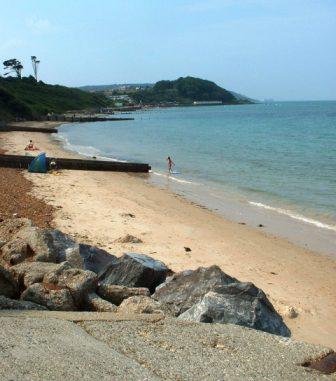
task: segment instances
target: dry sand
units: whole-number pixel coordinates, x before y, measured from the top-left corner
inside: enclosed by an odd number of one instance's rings
[[[120,173],[74,171],[63,171],[58,174],[32,174],[25,172],[25,176],[35,184],[33,194],[56,208],[54,225],[63,231],[74,236],[80,241],[96,245],[118,255],[128,251],[134,251],[147,254],[163,261],[176,271],[203,266],[218,265],[226,272],[242,281],[251,281],[265,291],[292,331],[293,338],[336,348],[336,261],[326,256],[296,246],[283,239],[270,236],[259,230],[229,221],[174,194],[155,187],[146,181],[149,175],[135,175]],[[19,132],[1,133],[3,147],[8,153],[23,154],[23,149],[30,138],[51,157],[73,157],[77,155],[66,151],[46,134]],[[121,243],[117,240],[128,234],[140,238],[143,243]],[[290,318],[292,307],[299,315],[295,318]],[[188,247],[192,250],[188,253],[184,247]]]

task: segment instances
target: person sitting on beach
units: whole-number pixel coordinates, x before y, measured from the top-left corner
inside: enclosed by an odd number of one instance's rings
[[[166,160],[168,161],[168,170],[170,174],[172,171],[173,166],[175,166],[175,164],[172,160],[170,156],[168,156]]]
[[[26,151],[32,151],[39,150],[39,148],[38,148],[34,145],[32,140],[30,140],[28,145],[25,148]]]

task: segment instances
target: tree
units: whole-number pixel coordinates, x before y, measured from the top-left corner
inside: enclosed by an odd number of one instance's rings
[[[35,56],[31,56],[31,58],[34,74],[36,82],[37,80],[38,82],[38,67],[40,63],[40,61],[36,59],[38,58]]]
[[[10,74],[11,73],[15,73],[17,77],[21,79],[22,75],[23,66],[20,61],[16,60],[18,59],[12,58],[14,59],[10,59],[3,62],[4,68],[4,70],[10,70],[6,73],[5,74],[6,76]]]

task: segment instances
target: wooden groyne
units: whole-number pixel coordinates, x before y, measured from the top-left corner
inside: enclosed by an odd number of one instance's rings
[[[52,160],[56,162],[56,169],[60,170],[63,169],[79,170],[100,171],[132,172],[148,173],[151,168],[148,164],[110,161],[104,161],[92,159],[76,159],[54,158],[47,158],[47,165],[49,166]],[[13,155],[6,155],[0,154],[0,167],[6,167],[23,169],[27,169],[34,158],[33,156]]]
[[[15,131],[32,132],[52,133],[56,133],[59,131],[55,128],[45,127],[33,127],[13,125],[6,125],[8,126],[4,126],[0,127],[0,132],[11,132]]]
[[[113,117],[108,117],[88,116],[65,116],[61,115],[61,116],[57,115],[57,116],[48,117],[44,120],[49,121],[58,121],[62,122],[62,121],[70,123],[76,123],[95,122],[99,122],[116,121],[114,122],[123,121],[127,121],[134,120],[134,118],[128,118],[130,117],[125,118]]]

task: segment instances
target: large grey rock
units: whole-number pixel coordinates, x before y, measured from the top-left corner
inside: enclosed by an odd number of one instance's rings
[[[104,250],[85,244],[79,244],[80,254],[84,262],[84,269],[95,272],[97,274],[101,274],[105,270],[108,265],[117,261],[118,258]]]
[[[189,270],[177,273],[167,278],[166,282],[157,287],[155,292],[153,298],[162,302],[172,307],[175,311],[177,316],[187,310],[202,299],[204,295],[211,291],[216,291],[227,284],[237,281],[233,278],[224,273],[218,266],[212,266],[207,268],[201,267],[195,270]]]
[[[28,226],[19,230],[15,236],[1,248],[3,258],[8,264],[14,265],[22,262],[26,260],[32,261],[51,262],[56,262],[56,257],[53,245],[53,239],[51,233],[46,229],[41,229],[32,226]]]
[[[0,310],[47,310],[47,308],[45,307],[32,302],[19,300],[15,300],[1,296],[0,297]]]
[[[126,315],[129,314],[153,313],[161,313],[165,314],[170,315],[170,311],[168,311],[166,307],[159,302],[147,296],[132,296],[122,302],[118,308],[118,312]]]
[[[91,311],[104,312],[116,312],[117,308],[117,306],[105,300],[100,297],[95,293],[89,293],[86,297],[86,305],[87,309]]]
[[[100,277],[100,282],[104,284],[118,285],[122,285],[130,287],[144,287],[149,288],[150,292],[154,292],[155,288],[160,284],[165,281],[166,277],[171,271],[164,263],[142,254],[129,253],[124,255],[115,262],[109,265]]]
[[[18,238],[14,238],[8,242],[3,246],[1,250],[2,254],[2,259],[9,265],[15,265],[24,261],[27,259],[31,260],[34,254],[27,242],[23,241],[23,240]]]
[[[21,295],[21,300],[28,301],[44,306],[50,310],[61,311],[72,311],[76,310],[75,304],[71,294],[69,290],[65,288],[60,288],[56,286],[52,286],[47,284],[35,283],[28,287]]]
[[[13,275],[14,279],[18,282],[20,289],[23,290],[31,285],[35,283],[42,282],[45,274],[55,271],[62,265],[53,263],[46,262],[23,262],[11,267],[10,271]]]
[[[43,279],[43,283],[55,286],[59,288],[65,288],[69,290],[77,307],[82,308],[85,303],[86,298],[88,294],[96,291],[98,280],[96,274],[90,271],[81,270],[81,269],[72,268],[71,265],[66,262],[64,262],[60,268],[53,272],[46,274]]]
[[[0,295],[11,298],[14,298],[18,296],[19,288],[18,284],[9,270],[0,265]]]
[[[205,295],[202,300],[180,315],[177,319],[207,323],[230,323],[264,331],[270,333],[287,337],[290,337],[290,331],[284,323],[281,317],[274,309],[272,305],[268,300],[264,292],[256,287],[251,283],[233,283],[222,288],[221,293],[210,292]]]
[[[129,298],[133,296],[150,296],[149,288],[138,287],[140,288],[105,284],[99,284],[97,291],[98,294],[105,299],[118,306],[122,303],[123,300]]]
[[[1,222],[0,223],[0,241],[5,242],[5,243],[11,240],[21,229],[32,226],[32,222],[29,219],[25,218],[14,218],[12,219],[7,219]]]
[[[65,234],[58,230],[55,230],[51,232],[53,239],[53,244],[56,256],[56,262],[59,263],[66,261],[71,264],[74,268],[84,269],[84,263],[83,259],[80,254],[80,245],[69,236],[70,235]]]

